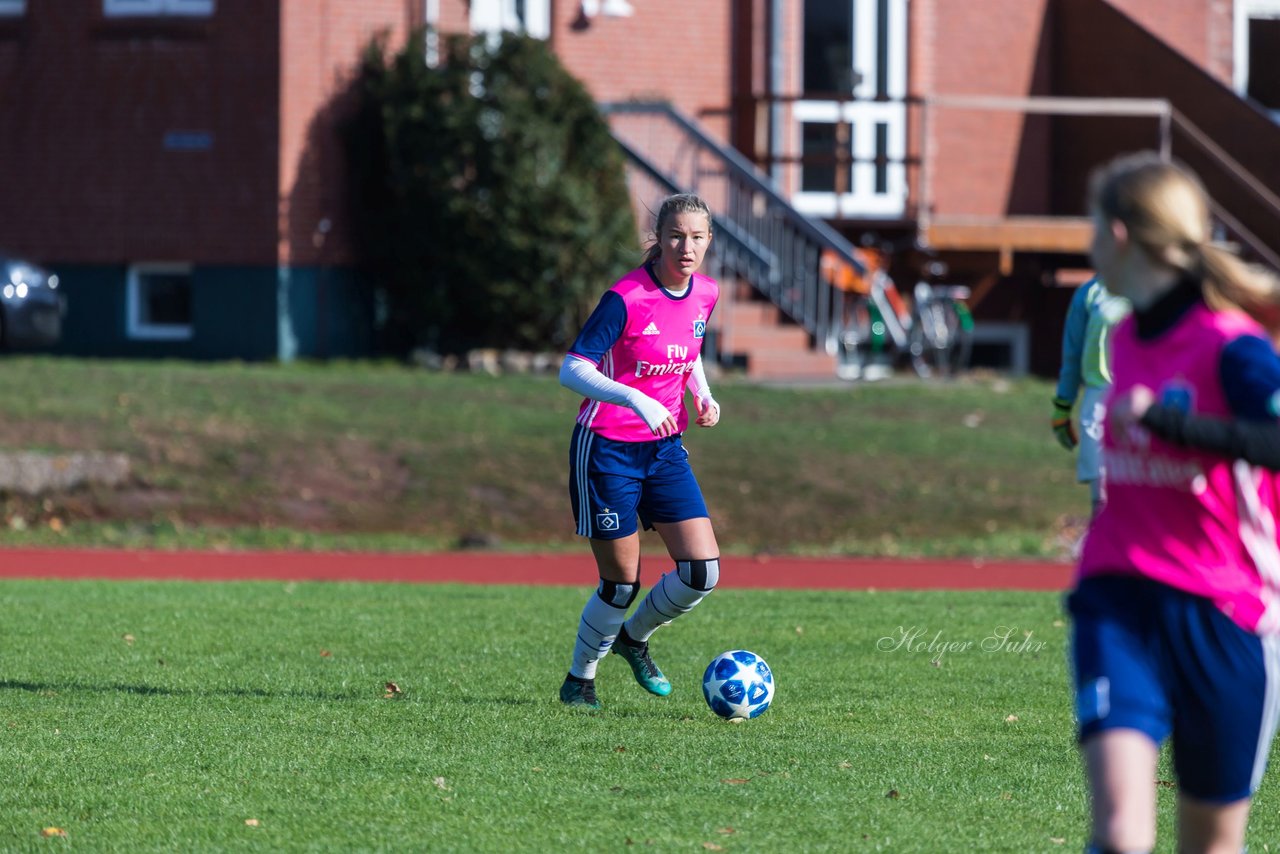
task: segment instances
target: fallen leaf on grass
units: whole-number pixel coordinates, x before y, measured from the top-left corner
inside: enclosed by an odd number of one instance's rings
[[[402,696],[402,691],[396,682],[386,682],[384,688],[385,692],[383,696],[384,699],[390,699]]]
[[[891,789],[886,793],[886,797],[890,799],[897,799],[901,796],[897,789]]]
[[[122,638],[126,644],[131,645],[135,642],[135,637],[131,634],[123,634]]]
[[[716,832],[724,835],[728,835],[732,834],[736,832],[734,828],[730,826],[727,826],[722,828],[718,828]]]
[[[614,751],[619,753],[626,752],[627,748],[623,745],[619,745],[614,748]]]
[[[1176,783],[1170,780],[1157,780],[1156,783],[1157,786],[1163,788],[1176,788]]]
[[[719,780],[721,783],[733,785],[741,785],[750,782],[750,778],[728,778]]]
[[[433,777],[432,783],[439,789],[443,791],[448,791],[448,787],[446,784],[446,779],[441,776]]]
[[[66,837],[67,833],[65,830],[57,827],[46,827],[41,830],[41,837]]]
[[[1059,845],[1065,844],[1066,840],[1065,838],[1057,837],[1050,837],[1049,841],[1054,844]]]
[[[261,824],[259,820],[255,818],[244,819],[244,825],[251,827],[257,827]]]
[[[332,657],[332,652],[326,649],[322,649],[319,654],[324,658],[328,658]]]
[[[847,761],[841,761],[838,766],[839,768],[844,769],[848,769],[852,768],[852,764]]]
[[[1016,722],[1020,719],[1015,715],[1011,714],[1004,719],[1005,722]]]
[[[724,850],[721,846],[712,842],[703,842],[702,847],[707,850],[716,851]]]

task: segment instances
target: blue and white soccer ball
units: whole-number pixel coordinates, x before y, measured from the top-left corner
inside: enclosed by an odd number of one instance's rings
[[[704,674],[703,685],[704,696],[712,711],[723,718],[731,720],[744,720],[758,717],[768,709],[774,696],[775,686],[771,669],[761,657],[747,650],[731,650],[721,654],[711,661]]]

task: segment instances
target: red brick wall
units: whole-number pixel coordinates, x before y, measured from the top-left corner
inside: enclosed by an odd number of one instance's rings
[[[380,31],[390,34],[392,51],[401,48],[410,25],[411,6],[403,0],[281,0],[280,82],[279,207],[280,214],[278,260],[288,264],[343,263],[351,261],[346,226],[343,155],[339,135],[339,123],[345,118],[357,63],[364,46]]]
[[[256,0],[219,0],[217,16],[209,19],[106,19],[101,2],[28,3],[26,15],[0,28],[0,155],[0,244],[47,262],[120,263],[130,260],[269,262],[273,260],[277,24],[273,5]],[[203,151],[166,150],[165,134],[174,131],[207,133],[212,147]]]
[[[1047,60],[1044,50],[1047,0],[974,0],[961,4],[935,0],[915,0],[910,5],[911,92],[917,96],[990,95],[1017,97],[1048,93]],[[926,164],[927,200],[934,214],[991,217],[1032,210],[1047,197],[1046,165],[1043,159],[1043,124],[1017,113],[937,107],[924,117],[927,150],[932,154]]]
[[[1110,0],[1111,5],[1133,19],[1193,62],[1224,82],[1231,81],[1232,67],[1231,46],[1232,0]]]
[[[1054,40],[1055,8],[1071,14],[1078,0],[974,0],[964,5],[937,0],[913,0],[911,7],[911,88],[918,95],[978,94],[1012,96],[1066,94],[1051,68],[1056,54],[1085,54],[1106,49],[1108,34],[1105,30],[1076,32],[1070,40]],[[1020,213],[1077,212],[1052,210],[1063,203],[1063,194],[1053,186],[1054,127],[1073,121],[1083,126],[1096,120],[1053,120],[990,111],[937,108],[924,118],[928,151],[926,195],[935,214],[989,217]],[[1111,4],[1194,63],[1226,82],[1231,76],[1231,3],[1227,0],[1111,0]]]
[[[687,115],[699,120],[715,137],[728,142],[728,112],[731,102],[731,4],[725,0],[690,4],[689,0],[630,0],[636,14],[630,17],[599,16],[585,21],[579,17],[579,0],[553,0],[551,45],[568,70],[583,81],[597,101],[640,99],[668,100]],[[459,0],[441,0],[446,4]]]
[[[1249,188],[1254,184],[1274,189],[1280,186],[1280,162],[1274,154],[1280,149],[1280,127],[1264,114],[1234,96],[1226,83],[1207,74],[1186,55],[1152,39],[1140,24],[1122,16],[1114,5],[1098,0],[1074,0],[1060,9],[1057,26],[1058,37],[1065,45],[1078,45],[1088,36],[1087,49],[1061,50],[1054,69],[1064,94],[1141,98],[1163,98],[1254,177],[1248,182],[1237,181],[1184,131],[1173,130],[1173,154],[1198,171],[1213,197],[1270,247],[1280,246],[1280,218]],[[1059,180],[1067,192],[1083,198],[1088,169],[1121,151],[1154,147],[1160,138],[1155,120],[1090,131],[1065,125],[1060,134]]]

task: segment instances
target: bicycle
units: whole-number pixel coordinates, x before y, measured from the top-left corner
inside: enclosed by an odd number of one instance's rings
[[[828,352],[838,358],[837,375],[843,379],[878,379],[890,375],[899,356],[906,354],[915,373],[922,378],[953,376],[968,367],[972,349],[973,319],[965,300],[970,296],[970,288],[956,285],[934,285],[922,280],[915,284],[909,305],[881,264],[871,263],[866,277],[832,255],[822,257],[823,271],[838,291],[836,322],[826,344]]]

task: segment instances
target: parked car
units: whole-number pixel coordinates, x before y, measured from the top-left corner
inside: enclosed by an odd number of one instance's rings
[[[0,349],[23,349],[49,346],[58,342],[61,334],[62,319],[66,308],[64,296],[59,290],[59,277],[32,263],[0,253]]]

